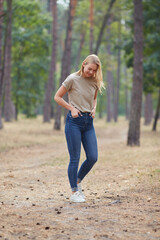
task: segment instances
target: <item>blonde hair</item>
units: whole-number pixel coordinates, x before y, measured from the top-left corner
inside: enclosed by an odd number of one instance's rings
[[[100,92],[101,94],[102,88],[106,88],[104,87],[103,78],[102,69],[100,60],[98,56],[94,54],[91,55],[87,56],[85,60],[83,62],[80,69],[77,73],[80,77],[81,76],[83,75],[83,71],[84,67],[83,64],[87,65],[88,64],[90,63],[98,65],[97,66],[97,70],[94,76],[94,78],[97,84],[98,89]]]

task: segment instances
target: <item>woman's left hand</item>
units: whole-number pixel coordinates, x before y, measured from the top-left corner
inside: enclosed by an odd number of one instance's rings
[[[93,119],[95,116],[95,110],[96,112],[95,107],[93,110],[92,108],[91,115]]]

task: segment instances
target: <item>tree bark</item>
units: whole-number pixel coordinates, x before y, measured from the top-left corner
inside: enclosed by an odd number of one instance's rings
[[[159,88],[158,100],[157,105],[156,112],[153,125],[152,131],[156,131],[157,124],[160,113],[160,90]]]
[[[103,33],[109,17],[110,15],[111,10],[113,5],[116,0],[111,0],[109,4],[109,6],[105,16],[104,15],[104,19],[101,27],[100,30],[98,37],[98,38],[94,52],[96,54],[98,54],[99,49],[102,39]]]
[[[62,62],[61,70],[60,87],[65,78],[70,74],[71,62],[71,54],[72,30],[73,20],[74,18],[77,1],[78,0],[70,0],[69,8],[68,21],[66,34],[65,45],[65,49],[64,47]],[[59,130],[61,129],[61,111],[62,109],[60,105],[57,105],[57,109],[55,118],[54,129]],[[66,101],[66,98],[65,99]]]
[[[121,59],[121,18],[120,16],[118,23],[118,50],[117,65],[117,81],[116,88],[115,103],[114,119],[115,122],[117,122],[118,118],[119,110],[119,100],[120,84],[120,75]]]
[[[51,108],[52,92],[54,91],[55,87],[55,79],[56,65],[56,61],[57,43],[57,0],[52,0],[52,6],[51,4],[52,10],[53,21],[52,32],[52,51],[50,67],[49,73],[48,80],[46,87],[44,105],[43,118],[43,122],[50,122],[51,114]]]
[[[1,15],[0,20],[0,129],[4,128],[3,127],[1,112],[2,111],[1,106],[2,97],[3,81],[2,66],[2,30],[3,16],[2,18],[3,14],[3,0],[0,0],[0,17]]]
[[[81,53],[85,40],[85,34],[84,30],[81,34],[81,36],[79,48],[78,53],[76,59],[76,67],[75,68],[77,72],[79,68],[79,66]]]
[[[145,117],[144,125],[149,125],[151,123],[153,115],[152,99],[152,94],[150,93],[148,93],[145,97],[144,112],[144,119]]]
[[[111,53],[110,36],[110,30],[111,18],[109,18],[107,24],[107,37],[106,42],[107,40],[107,70],[106,75],[107,89],[106,87],[107,107],[106,105],[107,109],[106,110],[107,122],[110,122],[111,121],[113,116],[112,101],[113,85],[113,77],[111,69]]]
[[[111,121],[113,117],[113,103],[112,105],[113,97],[112,98],[113,90],[113,75],[111,70],[107,70],[107,89],[106,87],[107,95],[107,122],[111,122]]]
[[[1,15],[0,20],[0,75],[1,73],[1,72],[2,68],[1,70],[2,64],[2,30],[3,16],[2,18],[3,14],[3,0],[0,0],[0,17]]]
[[[12,114],[12,110],[11,93],[11,47],[12,43],[11,34],[12,28],[11,30],[12,22],[12,0],[7,0],[7,10],[8,14],[7,19],[6,39],[5,51],[5,55],[4,72],[5,92],[4,110],[4,113],[5,121],[10,122],[11,120]]]
[[[128,82],[127,69],[125,65],[124,69],[124,73],[125,87],[125,116],[127,121],[129,117],[129,100],[128,97],[129,99],[128,94],[128,85],[127,84]]]
[[[19,101],[20,103],[19,99],[20,100],[18,92],[20,89],[21,75],[21,71],[19,67],[17,69],[17,74],[16,87],[16,91],[17,95],[16,93],[15,104],[15,119],[18,120],[19,106]],[[17,61],[18,63],[22,62],[23,55],[22,54],[22,45],[20,45],[19,48],[19,52]]]
[[[103,96],[101,95],[99,95],[98,106],[99,106],[98,110],[99,108],[99,114],[98,116],[101,120],[103,113],[102,115],[103,111],[102,113],[103,108],[102,110],[103,104]]]
[[[132,97],[131,104],[130,117],[128,134],[128,138],[127,145],[134,146],[139,146],[140,144],[140,125],[141,111],[142,99],[143,81],[142,83],[143,77],[143,15],[142,4],[142,0],[134,0],[134,57],[133,76],[133,80]]]
[[[94,18],[94,0],[90,0],[90,15],[89,19],[90,25],[90,54],[92,54],[93,50],[93,45],[94,39],[93,34],[94,22],[93,24]]]
[[[47,3],[47,9],[49,13],[50,11],[50,10],[52,7],[52,0],[48,0]]]
[[[69,38],[70,40],[70,50],[67,51],[67,57],[68,55],[67,59],[69,59],[68,63],[67,64],[68,66],[65,78],[70,74],[71,66],[71,57],[72,43],[72,31],[73,21],[75,13],[77,2],[77,0],[72,0],[71,16],[71,20],[72,18],[71,22],[72,22],[71,26],[71,30],[69,32],[71,35]],[[68,110],[67,109],[63,109],[64,115],[64,123],[65,123]],[[68,101],[68,97],[67,93],[64,97],[65,101],[69,102]],[[63,80],[64,82],[64,79]]]

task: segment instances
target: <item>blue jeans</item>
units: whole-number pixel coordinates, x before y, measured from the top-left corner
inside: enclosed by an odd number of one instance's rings
[[[70,184],[72,191],[77,191],[77,180],[82,181],[83,179],[91,169],[97,160],[98,159],[97,142],[96,136],[93,124],[93,119],[91,115],[90,117],[90,113],[82,113],[81,112],[82,116],[79,115],[77,118],[73,118],[70,111],[69,111],[66,119],[65,132],[67,143],[69,153],[70,157],[70,162],[68,168],[68,175]],[[78,172],[78,167],[80,158],[81,146],[81,141],[86,154],[86,159],[82,164]]]

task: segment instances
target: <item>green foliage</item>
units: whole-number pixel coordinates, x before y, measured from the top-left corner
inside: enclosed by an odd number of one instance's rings
[[[13,41],[12,48],[12,72],[13,84],[12,82],[13,90],[13,100],[17,108],[21,111],[26,114],[27,118],[35,115],[35,109],[38,104],[42,103],[43,96],[44,92],[44,85],[47,78],[48,72],[49,56],[48,58],[49,51],[49,47],[51,40],[50,34],[48,32],[52,19],[49,13],[42,13],[38,1],[25,0],[15,0],[13,7],[13,18],[12,37]]]
[[[51,33],[52,23],[52,16],[48,9],[48,1],[36,0],[13,0],[13,7],[12,42],[12,98],[19,112],[25,113],[27,117],[35,116],[37,109],[42,109],[46,82],[47,81],[50,62],[52,39]],[[123,67],[127,65],[129,74],[128,88],[131,89],[133,62],[133,0],[125,0],[123,1],[116,1],[112,9],[111,14],[110,36],[107,35],[107,25],[104,32],[100,49],[98,54],[101,60],[104,79],[106,83],[106,73],[108,69],[113,73],[115,87],[116,87],[117,71],[117,58],[118,48],[121,47],[121,73],[120,96],[120,113],[124,114],[125,108],[125,87]],[[144,92],[154,92],[156,88],[160,86],[160,37],[159,32],[160,20],[159,16],[160,8],[159,1],[143,0],[144,27]],[[90,29],[89,19],[90,1],[84,0],[78,0],[77,4],[75,16],[73,24],[72,47],[72,71],[75,71],[75,65],[81,37],[82,34],[85,34],[85,42],[81,53],[80,64],[89,53]],[[59,86],[59,78],[61,70],[61,61],[64,45],[68,15],[68,0],[58,0],[58,42],[57,57],[56,90]],[[110,1],[102,0],[94,1],[94,38],[93,49],[95,48],[99,32]],[[102,96],[98,94],[98,103],[97,110],[106,112],[106,91],[104,90]],[[118,34],[118,22],[121,17],[121,41],[119,41]],[[111,56],[107,55],[107,45],[110,44],[111,50]],[[3,24],[3,30],[5,30],[6,24],[6,17],[4,17]],[[4,11],[6,14],[6,1],[4,1]],[[109,67],[108,64],[108,56],[110,60]]]
[[[159,29],[160,23],[160,17],[159,19],[160,7],[159,2],[160,1],[156,0],[154,2],[150,0],[146,0],[145,2],[144,0],[144,90],[146,93],[149,92],[153,92],[155,88],[160,87],[160,37],[159,33],[160,27]]]

